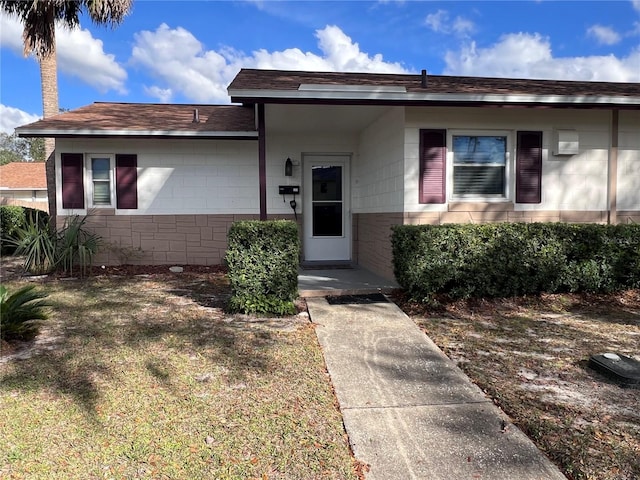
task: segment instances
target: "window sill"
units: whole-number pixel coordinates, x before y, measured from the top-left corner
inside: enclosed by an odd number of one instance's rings
[[[459,211],[469,212],[474,211],[514,211],[514,202],[508,199],[494,199],[490,200],[484,199],[478,199],[480,200],[450,201],[448,204],[448,211],[454,212]]]

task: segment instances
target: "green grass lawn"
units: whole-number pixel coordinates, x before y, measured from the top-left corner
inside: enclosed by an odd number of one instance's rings
[[[223,274],[185,274],[177,275],[153,275],[146,277],[107,276],[78,280],[52,280],[41,283],[54,305],[50,319],[45,321],[36,345],[29,347],[30,358],[12,359],[6,356],[0,366],[0,477],[12,479],[113,479],[130,478],[169,479],[356,479],[357,475],[321,353],[311,324],[295,317],[276,321],[224,314],[221,308],[229,291]],[[13,281],[6,285],[13,287],[25,283]]]

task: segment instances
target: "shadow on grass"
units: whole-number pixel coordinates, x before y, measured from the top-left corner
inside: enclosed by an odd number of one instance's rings
[[[104,383],[117,381],[127,363],[138,362],[143,366],[133,371],[144,382],[143,371],[171,390],[174,373],[169,359],[174,355],[197,354],[224,366],[229,378],[241,381],[249,372],[266,371],[270,360],[268,350],[276,342],[269,331],[249,331],[226,321],[220,305],[227,294],[223,281],[212,282],[204,281],[189,285],[189,278],[152,280],[124,277],[102,277],[82,280],[46,282],[40,287],[50,293],[53,314],[43,325],[41,334],[24,359],[5,360],[0,390],[53,392],[70,398],[90,417],[94,419]]]
[[[593,472],[600,472],[597,478],[608,479],[637,478],[640,468],[637,462],[637,435],[639,390],[619,388],[619,384],[608,379],[588,367],[588,359],[591,354],[614,350],[637,356],[640,313],[638,291],[630,291],[613,296],[575,295],[553,296],[526,299],[474,300],[445,305],[435,311],[422,310],[418,323],[452,359],[459,361],[462,369],[501,406],[528,435],[572,478],[592,478]]]

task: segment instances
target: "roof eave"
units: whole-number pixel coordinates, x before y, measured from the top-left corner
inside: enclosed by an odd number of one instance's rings
[[[258,139],[258,132],[254,131],[170,131],[148,130],[102,130],[80,129],[65,129],[59,128],[55,129],[39,128],[18,127],[15,131],[19,137],[38,137],[61,138],[78,137],[101,138],[172,138],[222,139]]]
[[[584,95],[567,96],[563,95],[521,95],[513,94],[509,95],[495,94],[443,94],[410,92],[406,93],[386,92],[359,92],[335,90],[331,91],[315,91],[311,92],[302,90],[261,90],[255,89],[233,90],[229,90],[232,101],[248,103],[255,102],[279,102],[294,103],[298,101],[302,103],[334,103],[343,102],[354,103],[358,102],[369,103],[423,104],[456,105],[465,104],[476,105],[480,104],[547,105],[552,106],[556,105],[640,107],[640,97],[627,97]]]

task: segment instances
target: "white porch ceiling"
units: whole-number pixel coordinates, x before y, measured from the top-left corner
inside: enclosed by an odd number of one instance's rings
[[[360,132],[392,107],[388,106],[338,105],[289,105],[269,104],[265,106],[267,131],[284,132]]]

